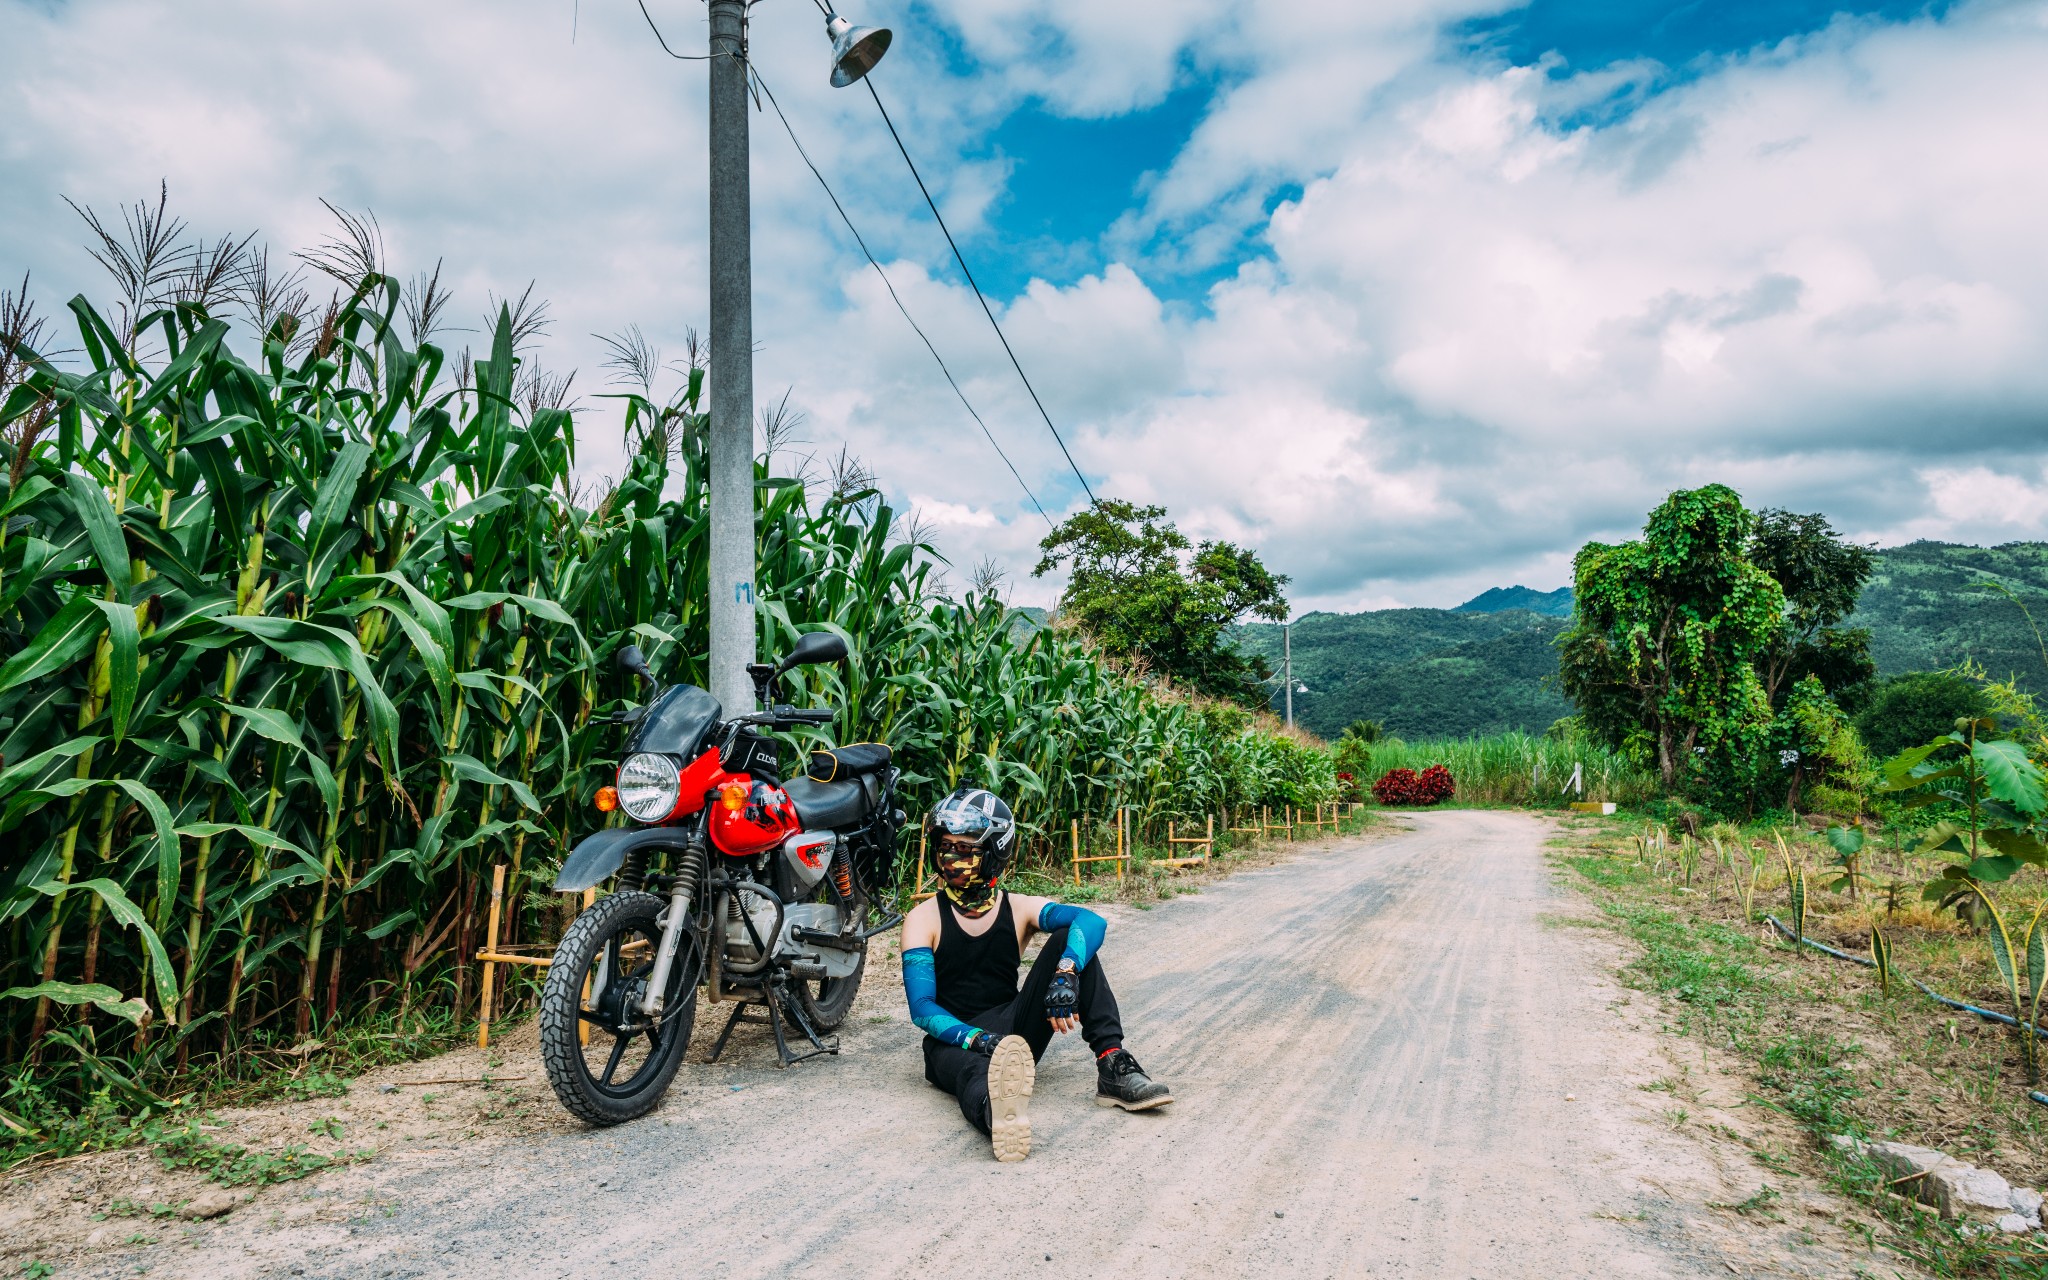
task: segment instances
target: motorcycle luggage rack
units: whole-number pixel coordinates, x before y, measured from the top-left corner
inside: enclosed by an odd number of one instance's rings
[[[718,1061],[734,1030],[742,1022],[757,1024],[766,1022],[771,1028],[780,1066],[784,1068],[799,1062],[822,1055],[837,1055],[840,1050],[839,1039],[834,1035],[829,1045],[820,1038],[780,980],[773,982],[764,999],[741,997],[705,1061],[710,1064]],[[799,1054],[791,1052],[783,1029],[784,1010],[813,1047],[811,1051]],[[763,995],[757,987],[752,995]],[[753,1009],[760,1009],[760,1013],[749,1013]]]

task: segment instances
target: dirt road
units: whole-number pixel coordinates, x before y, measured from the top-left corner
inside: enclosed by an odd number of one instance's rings
[[[1656,1032],[1654,1011],[1610,980],[1615,943],[1556,918],[1585,910],[1555,884],[1542,852],[1549,827],[1529,815],[1472,811],[1418,814],[1395,835],[1344,841],[1143,911],[1118,911],[1101,957],[1122,1001],[1132,1050],[1180,1099],[1165,1111],[1133,1116],[1092,1106],[1093,1071],[1084,1046],[1063,1039],[1046,1055],[1033,1108],[1037,1147],[1024,1164],[996,1165],[946,1097],[924,1085],[891,965],[881,965],[847,1029],[845,1054],[776,1071],[758,1042],[724,1065],[687,1067],[668,1103],[648,1120],[604,1132],[547,1119],[525,1132],[383,1154],[314,1188],[337,1211],[294,1222],[306,1184],[271,1189],[255,1204],[137,1257],[109,1247],[69,1261],[59,1274],[243,1275],[512,1277],[573,1275],[884,1276],[980,1275],[1566,1277],[1849,1275],[1859,1263],[1825,1224],[1841,1207],[1803,1192],[1785,1198],[1789,1226],[1761,1225],[1714,1207],[1754,1193],[1765,1172],[1736,1143],[1698,1133],[1710,1113],[1735,1120],[1740,1088],[1715,1081],[1697,1046]],[[1642,1089],[1681,1063],[1702,1077],[1689,1124],[1672,1118],[1672,1097]]]

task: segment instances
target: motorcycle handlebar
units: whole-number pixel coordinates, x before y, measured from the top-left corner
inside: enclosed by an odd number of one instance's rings
[[[735,717],[737,723],[775,727],[787,724],[809,724],[820,725],[832,722],[837,715],[834,711],[824,708],[800,708],[781,706],[765,712],[758,712]]]

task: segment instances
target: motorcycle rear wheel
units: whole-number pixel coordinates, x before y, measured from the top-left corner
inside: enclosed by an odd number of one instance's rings
[[[663,1015],[652,1023],[635,1008],[653,969],[662,931],[655,921],[666,904],[645,892],[622,892],[606,897],[578,916],[565,933],[543,985],[538,1018],[542,1059],[556,1097],[570,1113],[593,1125],[610,1126],[643,1116],[659,1102],[683,1061],[693,1026],[703,962],[694,934],[684,933],[671,970]]]

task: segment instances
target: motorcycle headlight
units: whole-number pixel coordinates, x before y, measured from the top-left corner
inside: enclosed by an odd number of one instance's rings
[[[673,762],[664,756],[650,753],[637,753],[627,757],[617,770],[617,788],[620,807],[633,819],[643,823],[658,822],[670,816],[677,807],[680,789],[679,771]]]

